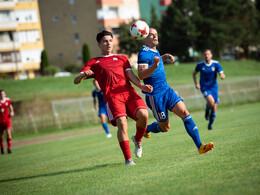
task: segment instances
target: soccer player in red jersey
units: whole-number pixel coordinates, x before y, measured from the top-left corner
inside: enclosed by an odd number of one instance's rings
[[[135,154],[139,159],[142,154],[142,149],[141,140],[146,130],[148,119],[148,111],[144,102],[131,85],[129,80],[142,90],[148,93],[151,93],[153,89],[151,85],[143,85],[132,70],[129,62],[126,56],[120,55],[112,54],[113,44],[113,36],[111,32],[107,31],[103,31],[98,33],[96,39],[102,55],[92,59],[87,62],[79,74],[74,80],[75,85],[79,83],[86,78],[93,78],[97,80],[104,95],[104,99],[107,107],[108,117],[111,124],[118,127],[117,137],[122,151],[124,155],[126,165],[135,165],[132,159],[130,150],[127,126],[127,118],[128,116],[136,121],[136,134],[131,137],[135,145]]]
[[[4,132],[6,129],[7,133],[7,149],[8,153],[11,153],[11,144],[12,140],[11,131],[11,116],[14,116],[14,110],[9,98],[6,97],[6,94],[4,90],[0,90],[0,126],[1,144],[1,154],[4,154]]]

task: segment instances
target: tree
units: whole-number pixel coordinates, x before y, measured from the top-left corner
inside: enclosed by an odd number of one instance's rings
[[[212,49],[214,54],[219,58],[221,51],[229,47],[233,48],[237,46],[241,46],[245,51],[245,52],[248,57],[248,49],[249,45],[254,44],[256,39],[255,34],[255,30],[257,26],[256,15],[255,7],[255,3],[250,0],[239,0],[235,1],[231,0],[211,0],[207,1],[199,1],[198,5],[200,9],[201,19],[203,20],[197,21],[197,26],[201,33],[196,44],[197,48],[201,50],[208,48]]]
[[[160,31],[160,27],[161,25],[160,20],[159,20],[157,15],[156,12],[155,8],[153,4],[151,4],[151,22],[149,26],[156,29],[159,33]]]
[[[138,53],[142,47],[142,46],[144,43],[145,42],[138,40],[136,40],[131,36],[130,31],[130,26],[132,23],[132,22],[128,24],[120,24],[119,41],[120,52],[123,53],[124,53],[130,56],[134,53]]]
[[[91,57],[88,45],[85,43],[84,42],[82,49],[82,56],[83,64],[84,64],[91,59]]]
[[[41,54],[41,58],[40,69],[40,73],[43,75],[45,75],[45,71],[49,68],[47,67],[51,67],[50,66],[48,58],[47,53],[44,49]]]
[[[186,0],[181,1],[173,2],[167,9],[164,16],[163,16],[161,25],[160,48],[162,53],[170,53],[174,55],[177,55],[180,61],[190,61],[191,59],[189,56],[189,49],[193,44],[195,48],[195,41],[198,37],[199,33],[196,28],[194,20],[199,18],[197,4],[197,0],[192,1]]]

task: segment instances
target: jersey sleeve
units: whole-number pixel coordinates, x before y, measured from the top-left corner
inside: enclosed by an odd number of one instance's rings
[[[96,60],[92,59],[87,62],[86,63],[82,69],[81,68],[80,74],[83,74],[85,71],[90,70],[92,69],[92,65],[94,64]],[[94,75],[90,76],[92,77],[90,77],[84,79],[94,78]]]
[[[87,62],[86,63],[80,72],[82,72],[82,73],[88,70],[91,70],[91,68],[95,61],[96,60],[92,59]]]
[[[217,62],[216,67],[216,71],[219,73],[223,73],[223,70],[219,62],[218,64]]]
[[[150,60],[148,55],[144,55],[147,53],[143,52],[140,52],[138,56],[138,65],[149,65]]]
[[[195,66],[195,71],[198,72],[202,69],[201,68],[200,64],[197,64],[196,68]]]
[[[124,56],[124,66],[123,64],[124,68],[125,71],[130,70],[132,69],[130,64],[126,56]]]

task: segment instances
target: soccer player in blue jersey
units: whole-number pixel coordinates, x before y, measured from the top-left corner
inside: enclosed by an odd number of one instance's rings
[[[106,105],[104,101],[104,96],[98,83],[94,78],[93,83],[95,87],[95,88],[92,92],[92,94],[94,107],[97,111],[97,107],[96,98],[98,99],[98,104],[99,108],[98,115],[100,117],[102,125],[106,133],[106,137],[111,139],[112,135],[109,130],[108,126],[106,122],[107,118],[107,112]]]
[[[143,92],[146,96],[146,102],[148,106],[152,111],[154,116],[157,121],[147,126],[145,137],[148,138],[151,136],[151,132],[156,133],[162,132],[166,132],[170,129],[170,124],[168,116],[168,110],[174,113],[182,119],[186,130],[193,140],[198,150],[199,154],[205,153],[212,149],[214,145],[212,142],[205,144],[201,142],[198,129],[192,118],[189,113],[183,101],[169,85],[166,80],[166,76],[163,62],[167,59],[174,60],[174,57],[170,54],[165,54],[161,56],[156,47],[159,44],[158,39],[158,35],[156,29],[150,27],[149,34],[145,40],[145,44],[139,53],[138,58],[138,75],[140,79],[144,81],[145,84],[150,84],[153,88],[153,92],[149,94],[150,93]]]
[[[206,105],[205,116],[206,120],[209,120],[208,129],[209,130],[213,130],[212,125],[214,121],[216,116],[217,104],[219,104],[218,91],[217,74],[217,72],[222,80],[226,77],[221,66],[218,61],[216,61],[212,60],[212,55],[213,57],[211,50],[207,49],[204,52],[204,56],[205,60],[201,62],[198,63],[193,73],[193,77],[194,83],[196,88],[201,90],[202,93],[207,102]],[[199,71],[200,73],[200,83],[197,83],[196,75]]]

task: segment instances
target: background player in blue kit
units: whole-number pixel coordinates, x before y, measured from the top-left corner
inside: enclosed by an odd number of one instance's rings
[[[211,50],[208,49],[204,51],[204,55],[205,59],[204,61],[198,63],[193,73],[193,77],[194,83],[196,88],[201,90],[202,93],[207,102],[206,104],[206,108],[205,115],[206,120],[209,120],[208,129],[208,130],[212,130],[212,125],[216,116],[217,104],[219,104],[218,92],[217,73],[219,73],[221,79],[225,79],[225,75],[221,66],[217,61],[212,60],[212,55],[213,57]],[[200,73],[200,83],[201,84],[197,83],[196,75],[199,71]]]
[[[138,75],[140,79],[144,81],[144,83],[153,86],[153,92],[149,94],[144,92],[146,96],[146,102],[148,106],[152,111],[154,116],[157,121],[147,126],[145,137],[149,138],[151,136],[151,132],[156,133],[163,132],[167,132],[170,127],[168,116],[168,110],[173,112],[183,120],[184,125],[187,132],[192,138],[197,147],[200,154],[205,153],[212,149],[214,145],[212,142],[205,144],[201,142],[198,129],[196,125],[193,121],[191,117],[182,100],[169,85],[166,80],[166,76],[163,62],[167,59],[174,60],[174,57],[170,54],[165,54],[161,56],[156,47],[159,44],[157,31],[153,28],[150,28],[149,33],[145,40],[145,44],[139,53],[138,58]]]
[[[99,118],[100,117],[102,125],[106,133],[106,137],[111,139],[112,135],[109,130],[107,123],[106,124],[107,114],[106,105],[104,101],[104,96],[97,81],[95,80],[93,80],[93,81],[95,88],[92,92],[93,101],[94,105],[94,107],[97,111],[97,107],[96,98],[97,96],[99,109],[98,114]]]

